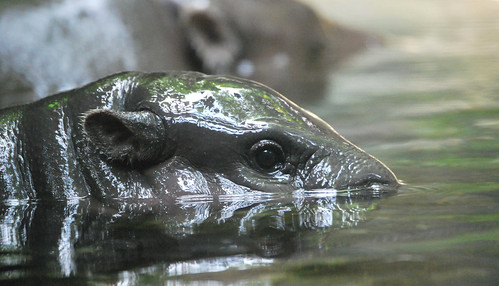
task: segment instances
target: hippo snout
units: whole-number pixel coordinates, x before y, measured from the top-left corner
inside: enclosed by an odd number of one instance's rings
[[[377,159],[355,146],[349,142],[345,142],[343,146],[346,146],[347,151],[337,150],[330,150],[326,148],[321,149],[312,155],[307,164],[305,169],[309,172],[304,179],[304,189],[331,188],[340,190],[347,189],[359,189],[372,188],[395,189],[401,184],[392,171],[385,165]]]
[[[339,189],[343,189],[348,188],[353,189],[374,188],[393,189],[397,188],[400,184],[399,182],[391,170],[390,170],[380,162],[376,162],[369,165],[364,168],[355,171],[343,177],[337,183]]]

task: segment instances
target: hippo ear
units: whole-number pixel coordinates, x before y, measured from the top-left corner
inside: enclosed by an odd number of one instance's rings
[[[234,63],[241,50],[241,45],[240,40],[233,28],[223,16],[221,12],[210,6],[191,4],[188,3],[181,6],[181,24],[186,28],[186,35],[191,46],[202,65],[203,71],[207,73],[228,73],[230,68]]]
[[[95,144],[99,151],[111,161],[115,161],[131,165],[146,165],[155,163],[165,158],[169,152],[166,147],[166,131],[165,126],[160,118],[154,114],[147,111],[133,112],[128,112],[105,110],[94,110],[84,115],[84,128],[87,136]]]

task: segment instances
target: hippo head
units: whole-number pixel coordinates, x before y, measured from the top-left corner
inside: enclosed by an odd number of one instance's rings
[[[123,104],[119,107],[96,109],[86,113],[84,120],[85,133],[89,140],[108,162],[123,169],[138,170],[152,190],[158,194],[230,194],[250,191],[277,192],[301,189],[325,189],[393,188],[399,185],[395,175],[382,163],[345,139],[326,123],[313,114],[301,108],[270,88],[255,82],[231,77],[208,76],[198,73],[138,74],[131,79],[122,81],[128,87],[123,89]]]

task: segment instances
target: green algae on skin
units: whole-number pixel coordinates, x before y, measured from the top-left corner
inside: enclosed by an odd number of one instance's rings
[[[62,102],[68,102],[69,99],[66,97],[62,98],[61,100],[57,100],[52,102],[48,104],[48,107],[54,109],[60,108],[62,105],[61,101]]]
[[[140,83],[143,85],[148,85],[154,91],[162,90],[172,94],[181,96],[187,94],[203,90],[208,91],[218,91],[219,88],[216,82],[210,81],[205,79],[196,81],[189,81],[185,78],[179,77],[161,77],[159,78],[152,78],[150,79],[146,78]]]
[[[8,110],[0,111],[0,125],[7,125],[10,123],[12,123],[20,119],[23,115],[23,111],[19,109],[12,109]]]
[[[271,96],[268,92],[273,91],[250,86],[245,83],[241,83],[229,82],[224,79],[205,78],[195,81],[179,77],[169,77],[153,78],[144,78],[142,82],[147,88],[151,94],[163,93],[168,93],[169,100],[182,100],[183,103],[179,110],[189,111],[192,110],[199,113],[216,114],[218,113],[226,115],[230,114],[235,119],[240,122],[248,120],[264,120],[268,118],[275,118],[275,115],[268,111],[272,110],[283,115],[279,119],[289,123],[296,123],[298,129],[302,128],[303,124],[302,120],[287,112],[285,107]],[[270,109],[256,108],[263,104]],[[196,96],[205,94],[210,96]]]

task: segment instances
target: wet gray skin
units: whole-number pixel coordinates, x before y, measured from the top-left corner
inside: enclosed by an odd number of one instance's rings
[[[35,103],[0,111],[0,194],[2,199],[66,199],[90,196],[98,198],[171,198],[187,194],[235,194],[255,191],[272,192],[285,192],[300,189],[334,188],[339,189],[394,189],[399,185],[396,177],[385,165],[346,140],[324,121],[304,110],[271,89],[255,82],[231,77],[215,77],[193,72],[159,73],[148,74],[131,72],[118,74],[99,80],[84,87],[49,97]]]

